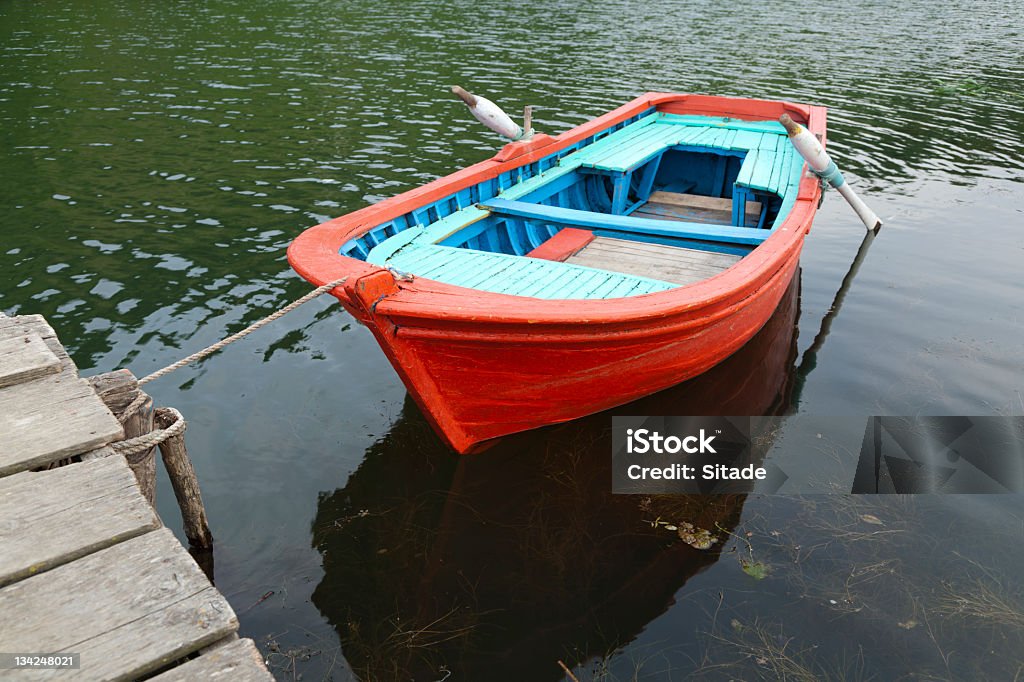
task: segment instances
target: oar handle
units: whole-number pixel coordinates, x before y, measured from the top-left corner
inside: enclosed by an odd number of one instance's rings
[[[824,149],[817,137],[801,125],[797,123],[787,114],[783,114],[779,120],[786,130],[793,145],[807,163],[813,173],[826,181],[842,195],[858,215],[868,230],[876,231],[883,223],[874,212],[867,206],[847,183],[840,170]]]
[[[482,123],[492,130],[509,139],[514,141],[523,139],[532,133],[528,118],[525,129],[514,122],[498,105],[484,97],[472,94],[459,86],[455,85],[451,87],[452,92],[465,102],[474,116]]]

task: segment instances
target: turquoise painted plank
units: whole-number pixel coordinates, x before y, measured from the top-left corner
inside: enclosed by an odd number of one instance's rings
[[[731,138],[735,135],[735,131],[724,128],[709,128],[710,136],[705,143],[706,145],[728,150],[730,148],[727,140]]]
[[[777,161],[777,156],[774,152],[770,152],[766,150],[761,150],[758,157],[758,163],[754,166],[752,175],[748,185],[750,188],[768,191],[771,191],[770,184],[771,172]]]
[[[563,164],[573,159],[581,161],[604,154],[610,149],[614,149],[627,142],[634,137],[641,134],[658,120],[652,116],[640,120],[615,132],[575,153],[562,160]]]
[[[776,135],[766,134],[762,136],[761,147],[762,149],[777,150],[781,141],[785,141],[788,145],[788,136],[784,135]]]
[[[451,277],[455,281],[462,282],[476,280],[484,269],[491,274],[503,265],[503,261],[492,257],[487,251],[483,253],[487,255],[465,258],[462,254],[452,253],[449,261],[443,271],[447,277]]]
[[[549,207],[492,198],[485,207],[500,215],[512,215],[526,218],[593,228],[601,228],[625,232],[667,236],[733,243],[758,244],[768,237],[762,230],[706,224],[668,221],[594,213],[589,211]]]
[[[659,122],[664,124],[690,126],[696,125],[701,126],[711,126],[728,128],[736,130],[746,130],[758,132],[785,133],[784,127],[777,121],[749,121],[738,119],[731,119],[719,117],[710,117],[695,115],[659,114]]]
[[[571,173],[575,170],[575,166],[557,166],[530,178],[501,192],[499,195],[504,198],[517,199],[528,194],[561,177]]]
[[[713,146],[714,142],[720,130],[710,127],[699,128],[699,134],[687,138],[686,144],[694,146]]]
[[[516,262],[510,260],[505,262],[497,263],[486,268],[481,267],[475,276],[464,278],[457,282],[451,282],[469,288],[479,288],[489,283],[497,285],[503,282],[512,282],[512,275],[520,276],[520,268]]]
[[[624,143],[609,149],[603,154],[591,156],[582,163],[586,167],[597,168],[612,171],[623,171],[627,170],[636,163],[666,146],[664,129],[655,126],[648,126],[641,134],[634,137]]]
[[[765,137],[764,133],[760,131],[742,130],[738,130],[732,142],[731,148],[739,150],[750,150],[759,148],[763,137]]]
[[[705,134],[708,128],[705,126],[689,126],[681,129],[681,133],[676,140],[676,145],[693,145],[695,140],[696,140]]]
[[[643,154],[645,150],[671,144],[680,137],[684,130],[674,126],[669,126],[658,124],[650,127],[648,135],[638,139],[629,147],[624,149],[633,155]]]
[[[592,298],[613,292],[665,290],[677,286],[667,282],[564,263],[511,256],[445,246],[431,245],[404,250],[392,259],[393,266],[402,271],[455,285],[514,295],[553,299],[560,298]],[[432,267],[423,268],[425,262],[435,263]]]
[[[653,141],[646,149],[637,151],[636,157],[640,157],[644,160],[648,159],[668,148],[678,145],[685,136],[689,129],[670,126],[661,126],[661,130],[657,139]],[[635,166],[640,159],[635,157],[629,165]]]
[[[480,209],[475,206],[471,206],[454,213],[427,226],[420,238],[415,241],[419,243],[434,243],[446,238],[472,224],[489,216],[488,212]]]
[[[619,137],[611,136],[600,142],[601,146],[591,150],[590,159],[603,157],[631,147],[645,139],[658,136],[661,127],[653,121],[641,127],[637,126],[635,130],[627,129],[618,133]]]
[[[403,270],[410,265],[415,265],[420,272],[428,271],[433,268],[442,268],[447,260],[443,252],[427,250],[421,245],[411,246],[396,253],[385,263],[378,264]]]
[[[586,293],[594,289],[603,280],[606,273],[596,269],[592,269],[592,272],[579,274],[575,280],[569,285],[563,293],[568,298],[587,298]]]
[[[512,281],[506,291],[515,295],[527,296],[541,298],[555,298],[560,297],[565,284],[575,274],[571,271],[540,266],[536,266],[525,272],[526,277],[519,277],[517,281]]]
[[[682,126],[659,125],[651,128],[646,134],[633,138],[620,149],[601,156],[589,159],[584,165],[595,167],[610,171],[628,171],[651,158],[666,148],[684,144],[692,144],[711,147],[718,146],[728,149],[728,142],[737,133],[734,129],[699,126],[690,127]]]
[[[755,180],[763,180],[763,186],[770,191],[774,191],[774,187],[772,183],[772,178],[783,159],[783,154],[778,148],[778,144],[780,140],[779,136],[770,136],[766,135],[765,138],[769,138],[762,141],[762,145],[761,150],[774,155],[771,164],[764,167],[759,167],[758,173],[755,173]]]
[[[591,295],[602,299],[615,298],[619,297],[617,293],[621,290],[629,290],[633,288],[634,283],[623,277],[617,277],[613,278],[609,278],[598,287],[591,292]]]
[[[748,152],[741,163],[741,167],[735,182],[736,185],[745,186],[749,185],[755,169],[760,163],[759,158],[760,150],[754,149]]]
[[[630,124],[610,134],[586,147],[579,152],[580,154],[599,153],[604,149],[616,146],[636,135],[649,126],[657,123],[657,118],[653,117],[646,117]]]
[[[726,129],[720,140],[720,146],[724,149],[734,149],[734,142],[736,138],[742,131],[738,131],[734,129]]]
[[[768,183],[768,188],[772,191],[780,195],[784,194],[785,186],[783,178],[788,170],[791,160],[791,156],[792,144],[786,141],[785,146],[779,145],[776,152],[776,161],[772,169],[771,176]]]
[[[411,227],[387,239],[383,242],[370,250],[365,259],[368,262],[379,265],[384,263],[399,249],[408,245],[418,236],[423,232],[423,227]]]
[[[805,163],[802,157],[798,154],[794,148],[790,144],[790,160],[788,168],[783,177],[783,182],[785,186],[787,196],[791,194],[795,197],[798,192],[799,186],[803,175],[803,171]]]
[[[657,117],[647,117],[563,159],[562,165],[578,164],[582,166],[609,172],[623,172],[628,171],[667,147],[683,144],[727,149],[740,151],[758,148],[767,143],[774,149],[776,136],[785,129],[777,122],[771,121],[759,122],[739,121],[713,117],[664,115]],[[637,128],[644,122],[646,127]]]
[[[503,287],[503,291],[510,294],[540,298],[552,298],[550,292],[560,290],[559,281],[568,273],[555,270],[542,266],[534,266],[520,272],[516,272],[514,277],[507,278],[507,285]]]
[[[401,271],[416,274],[423,276],[428,276],[435,272],[443,272],[449,259],[446,253],[426,247],[419,247],[415,249],[404,250],[389,260],[386,265]]]
[[[566,275],[566,271],[554,268],[550,268],[537,264],[522,264],[515,272],[515,280],[509,280],[510,287],[505,289],[518,295],[542,297],[546,298],[550,296],[536,296],[547,290],[556,288],[560,278]]]
[[[620,298],[624,297],[626,293],[635,289],[636,287],[636,283],[624,278],[622,279],[618,279],[613,287],[603,295],[604,299]]]
[[[774,147],[763,146],[758,149],[753,161],[751,161],[751,151],[743,162],[740,175],[744,177],[744,181],[741,183],[739,177],[736,184],[742,184],[754,189],[770,191],[770,183],[772,171],[779,159]],[[750,164],[749,171],[745,172],[747,164]],[[772,142],[777,142],[778,137]]]

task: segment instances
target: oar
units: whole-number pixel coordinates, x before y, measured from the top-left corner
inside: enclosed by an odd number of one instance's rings
[[[515,141],[529,139],[533,134],[531,123],[532,108],[527,106],[524,112],[524,126],[520,127],[499,107],[491,101],[481,96],[470,93],[459,86],[453,85],[450,90],[466,103],[472,113],[479,121],[492,130],[509,139]]]
[[[793,145],[806,161],[814,174],[825,180],[843,196],[860,218],[868,230],[876,231],[883,223],[874,212],[865,204],[848,184],[835,163],[826,152],[817,138],[805,128],[791,119],[788,114],[783,114],[779,120],[786,129]]]

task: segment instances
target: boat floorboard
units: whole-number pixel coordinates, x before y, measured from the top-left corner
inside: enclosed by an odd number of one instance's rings
[[[725,225],[732,224],[732,199],[718,198],[671,192],[657,191],[652,193],[648,201],[633,212],[634,216],[654,219]],[[757,226],[761,206],[760,202],[747,201],[746,207],[745,226]]]
[[[740,260],[742,256],[671,246],[603,237],[597,237],[587,246],[564,262],[605,270],[654,278],[664,281],[682,285],[689,284],[708,278],[723,271]]]

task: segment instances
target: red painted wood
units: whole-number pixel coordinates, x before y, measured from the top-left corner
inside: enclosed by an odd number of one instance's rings
[[[288,247],[289,262],[304,278],[317,285],[348,275],[348,282],[333,293],[358,320],[369,327],[410,392],[440,435],[458,452],[468,452],[501,435],[577,418],[652,393],[704,372],[740,348],[768,320],[796,272],[804,238],[814,218],[821,189],[816,179],[805,172],[793,211],[765,242],[733,267],[709,279],[672,290],[626,299],[558,301],[518,297],[461,288],[422,278],[401,282],[379,267],[338,254],[345,242],[394,217],[562,149],[647,109],[770,121],[787,112],[825,140],[826,120],[825,108],[784,102],[650,92],[613,111],[549,140],[537,140],[517,155],[505,150],[497,157],[369,207],[306,230]]]
[[[563,261],[577,253],[593,241],[595,237],[591,231],[575,228],[563,228],[552,237],[525,255],[534,258],[556,261]]]

